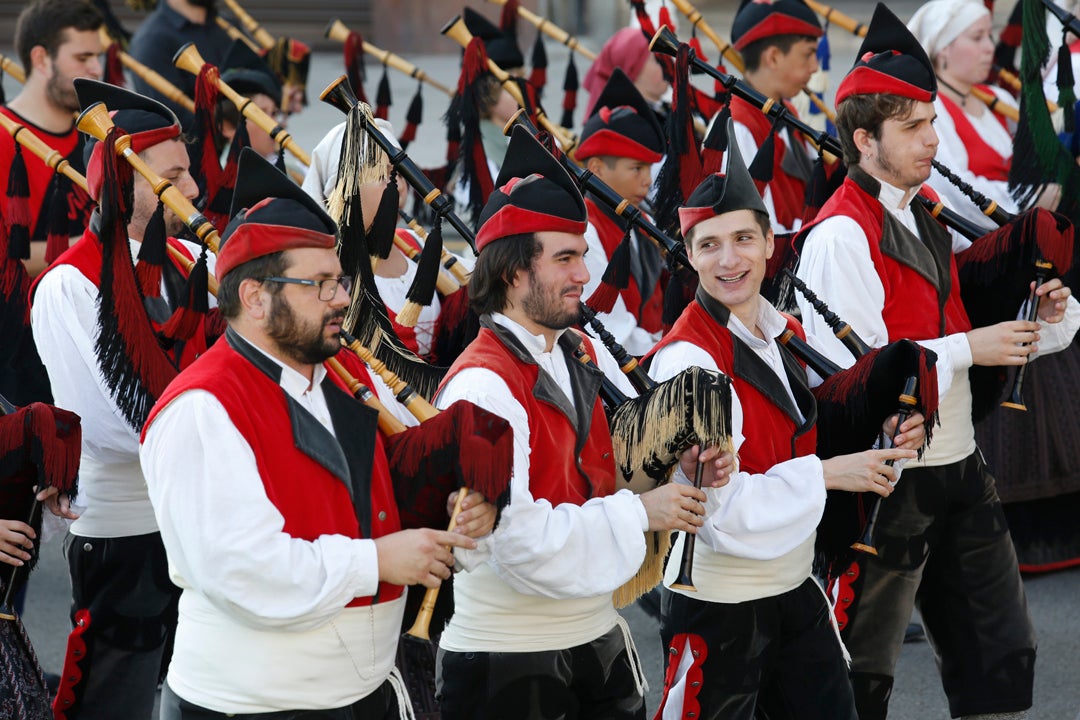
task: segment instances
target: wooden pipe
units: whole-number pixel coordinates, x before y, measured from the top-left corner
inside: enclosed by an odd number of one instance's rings
[[[281,126],[248,98],[241,95],[234,90],[217,75],[217,68],[214,68],[214,80],[220,92],[233,102],[244,117],[253,122],[276,142],[291,153],[306,166],[310,166],[310,156],[301,149],[285,128]],[[207,63],[201,56],[193,43],[187,43],[174,55],[173,62],[175,66],[197,77]]]
[[[117,138],[115,144],[116,152],[124,158],[150,185],[157,197],[193,231],[200,241],[216,253],[220,242],[218,234],[211,222],[195,208],[182,192],[155,172],[132,150],[130,136],[124,135]],[[99,102],[92,105],[82,112],[76,121],[77,128],[81,131],[103,141],[114,126],[113,122],[104,103]]]
[[[381,49],[363,39],[362,44],[363,51],[379,59],[382,63],[414,78],[419,81],[428,83],[451,97],[455,94],[454,90],[436,81],[421,69],[397,55]],[[352,31],[338,19],[330,20],[330,22],[324,32],[324,36],[329,39],[344,43]]]
[[[430,640],[430,626],[440,587],[427,588],[413,626],[404,634],[425,640]],[[462,487],[458,491],[450,523],[448,527],[448,533],[456,529],[456,520],[461,509],[461,505],[468,492],[468,488]]]
[[[254,53],[259,53],[263,49],[242,31],[220,15],[216,15],[215,20],[218,26],[228,34],[231,39],[240,41],[246,44]]]
[[[591,61],[596,61],[597,54],[581,46],[579,41],[564,30],[553,24],[547,19],[540,16],[519,4],[518,9],[518,15],[535,26],[541,32],[571,49],[580,53]],[[504,6],[508,0],[487,0],[495,5]]]
[[[85,177],[75,169],[63,155],[51,147],[31,132],[21,132],[27,128],[3,114],[0,114],[0,126],[10,134],[14,140],[38,157],[49,167],[68,178],[74,183],[80,186],[84,191],[88,191],[88,186]]]
[[[26,74],[23,68],[14,60],[0,53],[0,70],[8,74],[21,84],[25,84],[26,80]]]
[[[550,120],[541,108],[537,107],[536,112],[537,119],[541,126],[557,140],[564,153],[573,157],[573,151],[577,146],[579,141],[576,135]],[[488,68],[506,90],[522,108],[527,108],[528,104],[522,95],[520,88],[512,79],[509,74],[488,58]],[[474,37],[467,27],[461,15],[454,17],[440,32],[459,43],[464,49]]]
[[[123,50],[119,50],[118,56],[122,64],[171,102],[193,113],[195,109],[193,100],[189,97],[179,88],[155,71],[132,57]],[[99,31],[102,45],[107,51],[115,42],[103,26]]]
[[[346,331],[342,330],[341,335],[344,345],[354,352],[358,357],[377,373],[380,377],[395,394],[396,399],[403,404],[421,423],[437,415],[439,411],[392,371],[358,340]]]
[[[267,32],[255,19],[242,8],[236,0],[224,0],[225,4],[262,48],[268,49],[274,46],[276,41],[274,37]]]

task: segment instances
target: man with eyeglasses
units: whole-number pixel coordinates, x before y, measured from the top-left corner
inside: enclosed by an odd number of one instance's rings
[[[163,720],[233,716],[336,719],[405,717],[409,699],[393,667],[404,608],[403,584],[441,585],[455,563],[450,547],[472,548],[494,525],[495,509],[478,494],[467,495],[454,532],[402,527],[444,526],[454,506],[423,471],[406,473],[398,459],[432,453],[477,482],[505,479],[510,473],[512,438],[507,422],[464,401],[419,426],[383,439],[377,430],[377,413],[356,399],[331,357],[364,385],[373,384],[363,364],[339,343],[352,281],[344,276],[335,250],[337,226],[314,200],[250,149],[242,152],[231,220],[223,235],[217,266],[219,308],[229,326],[223,338],[172,382],[147,419],[140,458],[168,557],[171,577],[183,590],[175,648],[160,703]],[[446,456],[463,443],[484,460]],[[464,469],[500,456],[487,471]],[[489,437],[479,448],[471,436]]]

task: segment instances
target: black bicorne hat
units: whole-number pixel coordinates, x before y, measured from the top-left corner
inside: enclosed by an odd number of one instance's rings
[[[463,12],[463,18],[467,28],[472,35],[481,39],[485,46],[488,58],[504,70],[524,67],[525,63],[524,57],[515,37],[503,31],[484,16],[470,8],[466,7]]]
[[[228,49],[220,67],[220,76],[223,81],[240,94],[249,97],[259,93],[266,95],[272,99],[279,108],[282,101],[282,85],[266,61],[241,40],[234,40]]]
[[[684,238],[695,225],[712,217],[737,210],[752,210],[767,214],[767,209],[741,156],[735,136],[733,122],[729,117],[727,126],[728,140],[726,173],[716,173],[708,176],[700,183],[687,200],[685,205],[679,209],[680,228]]]
[[[733,47],[740,51],[757,40],[780,35],[796,35],[814,37],[820,37],[824,34],[815,12],[801,0],[743,0],[733,21],[731,35]]]
[[[583,234],[587,225],[587,212],[582,195],[571,176],[547,150],[523,127],[515,127],[495,187],[480,216],[480,227],[475,241],[478,253],[489,243],[512,235],[548,231]]]
[[[893,94],[923,102],[931,102],[936,98],[937,80],[933,66],[924,49],[908,29],[884,4],[878,3],[853,67],[841,82],[836,92],[836,105],[852,95],[873,94]]]
[[[616,68],[605,85],[584,127],[575,156],[581,160],[596,156],[628,157],[645,162],[654,163],[660,161],[665,149],[665,136],[656,116],[632,82],[621,69]]]

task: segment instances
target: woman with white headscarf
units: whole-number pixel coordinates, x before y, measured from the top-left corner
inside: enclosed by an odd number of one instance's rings
[[[1013,140],[1007,121],[972,94],[976,86],[997,96],[1002,104],[1015,106],[1015,101],[1002,90],[982,85],[989,75],[993,61],[994,45],[991,14],[981,0],[933,0],[924,4],[911,18],[907,26],[923,46],[934,65],[938,81],[938,94],[934,104],[937,114],[935,126],[940,139],[936,159],[977,190],[998,203],[1004,209],[1015,214],[1019,209],[1008,190],[1008,174],[1013,152]],[[967,197],[935,170],[929,181],[948,206],[989,230],[997,227]],[[1037,205],[1051,209],[1055,208],[1060,198],[1060,186],[1050,185],[1039,196]]]

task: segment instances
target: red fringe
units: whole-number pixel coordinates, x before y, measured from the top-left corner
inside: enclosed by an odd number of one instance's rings
[[[36,401],[22,410],[29,410],[27,421],[28,437],[40,447],[40,460],[43,476],[38,479],[39,486],[46,485],[56,488],[64,493],[72,493],[77,480],[81,449],[81,427],[79,417],[73,413]]]
[[[364,75],[363,58],[363,41],[361,35],[351,30],[344,43],[344,63],[349,81],[359,100],[366,103],[367,100],[363,86]]]
[[[661,6],[658,15],[658,24],[662,27],[666,26],[666,27],[670,28],[673,33],[676,32],[676,27],[671,17],[669,9],[666,4]]]
[[[144,295],[154,297],[160,296],[160,287],[162,278],[163,270],[162,266],[149,262],[144,262],[140,261],[135,267],[136,278],[140,287],[144,289]]]
[[[502,9],[500,20],[500,29],[507,34],[511,34],[516,36],[519,11],[520,4],[519,0],[507,0]]]
[[[120,48],[118,43],[114,42],[106,49],[104,81],[118,87],[125,87],[126,82],[123,70],[124,68],[120,58]]]
[[[70,242],[70,237],[63,233],[48,233],[46,240],[46,246],[45,263],[51,264],[64,252],[69,248]]]
[[[585,301],[588,306],[597,312],[606,314],[611,312],[620,293],[619,289],[607,283],[602,281],[591,295]]]
[[[645,7],[644,0],[631,0],[631,5],[639,24],[642,29],[643,33],[650,37],[654,36],[657,30]]]
[[[483,74],[488,71],[488,57],[482,40],[474,36],[465,49],[462,64],[462,68],[458,84],[458,93],[463,95],[466,87],[472,85]]]
[[[204,318],[204,314],[185,306],[181,306],[171,315],[169,319],[162,327],[161,331],[166,337],[179,340],[187,340],[194,336]]]

